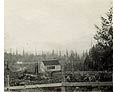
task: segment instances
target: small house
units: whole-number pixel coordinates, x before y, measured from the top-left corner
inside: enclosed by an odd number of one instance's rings
[[[41,61],[40,64],[39,69],[40,67],[39,72],[40,73],[52,72],[57,71],[61,71],[61,65],[58,60],[54,59],[55,60],[49,60]]]

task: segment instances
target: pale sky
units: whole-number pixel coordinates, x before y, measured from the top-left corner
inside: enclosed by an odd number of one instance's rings
[[[91,38],[93,38],[94,34],[96,31],[94,24],[98,24],[100,21],[100,16],[104,15],[108,10],[111,4],[111,0],[5,0],[5,49],[8,50],[11,48],[14,50],[18,49],[20,52],[24,47],[25,51],[28,51],[33,52],[35,49],[40,50],[53,50],[51,49],[63,50],[67,49],[69,50],[74,49],[79,52],[83,52],[82,51],[87,49],[88,50],[91,46]],[[93,44],[95,43],[93,40]]]

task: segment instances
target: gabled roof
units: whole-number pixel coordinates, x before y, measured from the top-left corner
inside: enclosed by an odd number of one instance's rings
[[[57,60],[48,60],[44,61],[41,62],[43,62],[45,66],[50,65],[60,65],[59,61]]]

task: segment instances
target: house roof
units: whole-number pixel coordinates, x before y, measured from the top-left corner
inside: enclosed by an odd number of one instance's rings
[[[60,65],[59,61],[57,60],[48,60],[44,61],[41,62],[43,62],[45,66],[50,65]]]

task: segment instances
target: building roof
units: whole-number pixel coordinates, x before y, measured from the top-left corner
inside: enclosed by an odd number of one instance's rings
[[[45,66],[50,65],[60,65],[59,61],[57,60],[48,60],[44,61],[41,62],[43,62]]]

